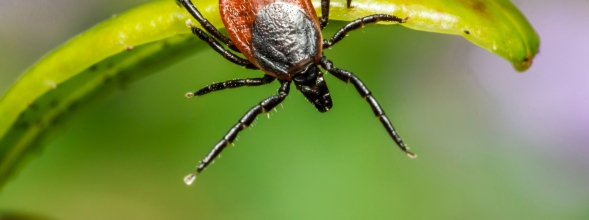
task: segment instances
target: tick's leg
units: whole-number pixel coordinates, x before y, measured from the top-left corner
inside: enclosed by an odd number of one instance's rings
[[[196,96],[201,96],[207,94],[211,92],[222,90],[228,88],[235,88],[245,86],[258,86],[268,84],[275,80],[274,76],[266,75],[262,78],[254,78],[238,79],[230,80],[225,82],[215,83],[207,86],[195,92],[190,92],[185,95],[189,98]]]
[[[357,76],[350,72],[345,70],[333,67],[333,63],[324,56],[323,55],[320,62],[322,67],[326,69],[330,73],[346,83],[352,83],[362,97],[364,99],[368,102],[372,109],[375,115],[380,121],[387,131],[388,133],[396,143],[409,157],[414,158],[416,157],[416,155],[408,151],[400,136],[398,135],[390,121],[381,107],[377,101],[372,95],[370,91]]]
[[[212,149],[204,159],[200,163],[196,170],[196,172],[189,175],[184,178],[185,183],[189,185],[193,182],[197,175],[209,165],[221,152],[225,147],[231,144],[236,137],[238,133],[247,127],[253,122],[257,115],[262,113],[266,113],[275,107],[279,104],[285,99],[289,92],[290,86],[290,81],[281,81],[281,86],[279,89],[278,94],[265,99],[245,113],[245,114],[227,133]]]
[[[235,46],[231,40],[222,34],[205,18],[202,15],[190,0],[175,0],[185,7],[187,11],[200,23],[202,27],[214,37],[222,42],[227,45],[230,49],[234,51],[239,52],[239,51]]]
[[[330,0],[322,0],[321,3],[321,17],[319,20],[321,30],[323,30],[327,24],[328,23],[329,15]]]
[[[232,53],[226,49],[213,38],[212,38],[202,30],[200,28],[196,27],[191,27],[193,33],[198,36],[198,37],[204,41],[209,44],[209,46],[223,56],[223,57],[231,62],[249,69],[259,69],[249,61],[238,56]]]
[[[351,4],[352,0],[347,0],[347,8],[350,8],[351,6]]]
[[[334,35],[330,40],[324,40],[323,45],[323,49],[329,48],[334,45],[345,37],[350,31],[355,30],[362,27],[367,24],[371,23],[375,23],[381,21],[387,21],[392,22],[405,23],[408,18],[402,19],[392,15],[384,14],[377,14],[371,15],[366,17],[360,18],[349,23],[337,31]]]

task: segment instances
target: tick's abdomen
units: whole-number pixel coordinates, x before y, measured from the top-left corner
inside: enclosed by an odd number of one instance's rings
[[[290,79],[292,75],[297,73],[309,65],[318,61],[321,41],[320,33],[313,21],[305,14],[301,8],[293,4],[278,2],[266,6],[258,12],[252,27],[252,34],[251,45],[254,58],[262,69],[266,72],[279,78],[286,79]]]

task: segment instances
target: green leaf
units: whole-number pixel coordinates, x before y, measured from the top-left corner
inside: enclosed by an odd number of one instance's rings
[[[40,146],[54,130],[81,107],[94,100],[147,75],[155,72],[200,51],[207,50],[207,45],[191,35],[186,23],[199,24],[172,0],[166,0],[145,4],[101,23],[75,37],[44,57],[24,73],[21,77],[0,99],[0,185],[5,184],[8,179],[31,153]],[[539,38],[522,14],[508,0],[353,0],[351,9],[345,8],[345,1],[332,1],[330,19],[349,21],[372,14],[391,14],[401,17],[409,17],[408,22],[402,25],[416,30],[461,35],[472,42],[508,60],[518,71],[524,71],[530,66],[539,46]],[[205,17],[217,27],[222,28],[216,0],[200,0],[194,2]],[[314,1],[314,5],[319,5],[319,1]]]

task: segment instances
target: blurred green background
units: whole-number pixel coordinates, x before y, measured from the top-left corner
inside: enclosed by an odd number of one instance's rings
[[[337,66],[354,72],[368,85],[406,142],[419,156],[415,161],[405,156],[394,144],[355,89],[331,76],[326,77],[334,102],[334,108],[327,113],[319,113],[293,87],[291,94],[269,119],[261,114],[254,127],[241,133],[234,147],[230,147],[189,187],[181,180],[239,118],[253,105],[276,92],[278,84],[224,91],[193,99],[184,98],[185,93],[215,82],[236,78],[262,76],[260,71],[249,71],[229,63],[211,50],[196,55],[96,102],[76,114],[64,130],[0,192],[0,213],[15,212],[55,219],[589,219],[589,102],[588,31],[589,2],[581,0],[556,1],[542,0],[520,0],[514,2],[528,18],[541,36],[541,52],[530,70],[522,74],[516,73],[509,63],[459,37],[414,31],[398,26],[369,26],[354,33],[325,53]],[[0,93],[4,92],[17,77],[45,53],[78,33],[115,14],[147,1],[86,0],[24,1],[0,0]],[[332,21],[323,34],[330,36],[345,23]]]

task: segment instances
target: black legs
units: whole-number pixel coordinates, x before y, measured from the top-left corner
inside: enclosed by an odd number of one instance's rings
[[[377,101],[372,95],[370,91],[357,76],[350,72],[342,69],[335,68],[332,62],[323,56],[319,64],[330,73],[341,80],[347,83],[352,83],[362,97],[364,99],[368,102],[372,109],[375,115],[380,121],[387,131],[388,133],[398,146],[402,150],[410,157],[415,158],[416,155],[408,151],[400,136],[398,135],[390,121],[381,107]]]
[[[408,151],[400,136],[398,135],[390,121],[376,99],[372,95],[369,89],[364,85],[362,81],[351,72],[333,67],[333,63],[323,56],[319,64],[330,73],[346,83],[352,83],[360,94],[370,105],[375,115],[380,121],[396,144],[410,157],[415,158],[416,155]],[[402,19],[392,15],[382,14],[375,14],[352,21],[337,31],[330,40],[324,40],[323,45],[323,49],[326,49],[334,45],[344,38],[349,32],[362,27],[367,24],[382,21],[405,23],[408,18]],[[329,12],[329,0],[322,0],[322,18],[320,19],[321,29],[322,29],[326,26]],[[351,0],[347,0],[347,8],[350,8],[351,4]]]
[[[210,47],[223,56],[223,57],[231,62],[249,69],[258,69],[257,67],[247,60],[240,57],[232,53],[226,49],[213,38],[212,38],[199,28],[195,27],[192,27],[192,32],[208,44],[209,44]]]
[[[217,40],[222,42],[227,45],[230,49],[234,51],[239,52],[231,40],[219,32],[208,20],[203,17],[190,0],[175,0],[179,3],[184,6],[187,10],[201,25],[201,26],[214,37],[210,37],[208,34],[198,27],[192,26],[191,29],[193,33],[208,44],[217,52],[223,56],[223,57],[231,62],[249,69],[258,69],[257,67],[247,60],[240,57],[232,53],[221,45]]]
[[[375,23],[381,21],[387,21],[392,22],[405,23],[408,18],[402,19],[392,15],[382,14],[375,14],[355,20],[349,23],[337,31],[334,35],[330,40],[324,40],[323,45],[323,49],[329,48],[341,40],[351,31],[362,27],[367,24],[371,23]]]
[[[196,172],[185,177],[184,181],[189,185],[193,182],[196,177],[196,175],[206,168],[221,152],[224,148],[232,143],[237,136],[238,133],[249,126],[250,126],[258,114],[266,113],[274,108],[284,100],[289,93],[290,87],[290,81],[284,81],[280,80],[281,86],[279,89],[278,94],[265,99],[245,113],[245,114],[227,133],[212,149],[204,159],[200,163],[196,170]]]
[[[222,34],[205,18],[202,15],[190,0],[175,0],[179,3],[199,22],[203,28],[217,39],[225,44],[232,50],[239,52],[231,40]]]
[[[215,83],[207,86],[195,92],[190,92],[186,94],[186,97],[190,98],[194,96],[201,96],[207,94],[211,92],[222,90],[228,88],[235,88],[245,86],[258,86],[268,84],[274,81],[276,79],[270,75],[266,75],[262,78],[253,78],[239,79],[229,80],[225,82]]]

